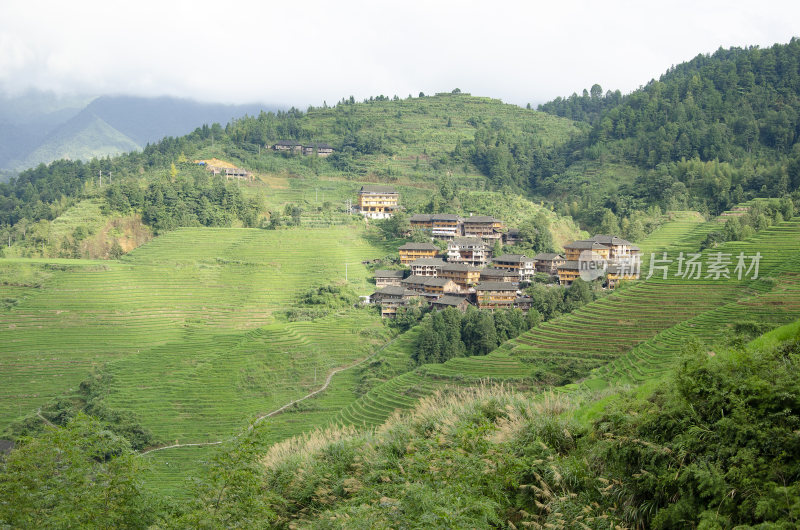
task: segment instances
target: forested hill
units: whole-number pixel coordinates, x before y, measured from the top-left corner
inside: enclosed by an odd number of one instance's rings
[[[65,202],[101,171],[113,179],[151,180],[165,176],[172,164],[216,156],[260,174],[386,182],[431,188],[452,177],[458,186],[515,192],[552,205],[560,214],[572,216],[588,231],[626,234],[626,228],[669,210],[695,210],[712,216],[753,197],[780,197],[799,193],[800,173],[800,39],[766,48],[720,50],[673,67],[657,80],[628,95],[603,91],[599,85],[584,93],[542,105],[539,112],[458,91],[430,96],[372,97],[360,103],[349,97],[329,106],[247,116],[223,125],[202,126],[187,136],[165,139],[137,153],[87,163],[60,162],[25,172],[9,186],[0,185],[0,224],[15,224],[21,219],[52,219]],[[336,151],[327,158],[276,152],[268,147],[281,140],[330,144]]]
[[[572,201],[562,212],[571,214],[585,226],[598,226],[605,217],[611,226],[629,216],[628,211],[648,205],[670,210],[689,209],[715,215],[746,199],[797,194],[800,182],[800,44],[798,38],[764,49],[758,47],[721,49],[711,55],[700,55],[688,62],[673,67],[662,76],[624,97],[619,91],[604,93],[600,86],[539,106],[540,111],[577,120],[592,127],[587,135],[575,138],[567,147],[551,154],[549,167],[536,168],[528,173],[528,188],[535,194]],[[524,168],[531,157],[513,150],[515,165]]]
[[[640,166],[654,167],[658,164],[697,157],[703,160],[732,161],[753,156],[771,157],[790,153],[800,138],[800,40],[795,38],[787,44],[764,49],[758,47],[721,49],[711,55],[699,55],[690,61],[673,67],[662,76],[628,95],[622,97],[618,91],[603,93],[598,84],[580,97],[575,94],[565,99],[560,98],[540,106],[540,110],[572,119],[586,121],[594,125],[587,144],[591,147],[605,146]]]
[[[85,184],[103,173],[108,183],[121,180],[151,181],[166,176],[172,164],[191,164],[192,159],[219,157],[252,171],[267,174],[286,174],[296,177],[326,177],[403,183],[431,188],[441,176],[469,177],[461,182],[472,188],[497,188],[500,184],[486,181],[472,162],[471,146],[477,131],[483,129],[502,130],[536,139],[536,149],[548,150],[586,132],[569,120],[503,103],[494,99],[474,97],[458,92],[405,98],[379,96],[360,102],[346,98],[334,106],[311,107],[305,112],[298,110],[267,112],[234,120],[224,126],[217,123],[202,126],[184,137],[169,137],[145,147],[142,151],[89,161],[58,161],[23,172],[8,184],[0,184],[0,224],[14,224],[21,220],[53,219],[64,207],[63,197],[68,199],[84,192]],[[326,158],[279,153],[267,147],[281,140],[330,143],[337,152]],[[104,120],[114,124],[113,115],[104,112]]]

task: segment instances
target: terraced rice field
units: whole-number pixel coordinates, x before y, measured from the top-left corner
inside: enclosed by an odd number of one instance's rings
[[[645,240],[638,243],[643,257],[649,257],[650,253],[661,251],[670,248],[697,228],[705,223],[705,219],[698,213],[693,211],[677,211],[668,213],[668,220],[657,229],[647,236]]]
[[[118,380],[118,393],[110,397],[119,406],[134,402],[134,395],[154,395],[172,388],[161,379],[172,374],[193,372],[196,382],[216,378],[215,370],[223,367],[222,357],[236,352],[244,359],[262,345],[273,342],[282,353],[300,344],[307,350],[303,358],[318,365],[320,373],[341,360],[356,358],[365,351],[357,347],[348,349],[328,340],[328,333],[338,333],[335,325],[275,325],[275,314],[289,306],[300,292],[317,285],[344,279],[346,262],[350,283],[363,293],[370,291],[367,271],[359,262],[366,258],[384,256],[388,251],[367,242],[356,229],[343,227],[318,230],[186,229],[169,233],[140,248],[118,262],[55,261],[51,265],[37,261],[35,266],[46,268],[49,277],[42,288],[0,286],[0,299],[16,298],[18,303],[8,310],[0,309],[0,368],[4,383],[0,393],[0,427],[74,387],[95,367],[108,363]],[[216,428],[184,428],[170,417],[160,435],[172,437],[207,431],[214,432]],[[359,313],[346,322],[354,330],[371,326],[374,315]],[[250,383],[243,364],[240,385],[255,387],[263,383],[252,366],[256,378]],[[192,405],[151,405],[171,408],[178,415],[191,415]],[[159,416],[137,403],[130,407],[152,418]],[[19,267],[31,267],[30,261],[18,260]],[[305,383],[295,381],[300,393]],[[338,341],[351,337],[336,335]],[[142,381],[132,379],[135,372]]]
[[[340,413],[338,419],[341,423],[377,426],[396,410],[411,407],[417,398],[444,387],[474,384],[480,380],[506,381],[529,386],[551,374],[577,380],[589,376],[582,386],[595,389],[611,383],[640,382],[660,375],[673,361],[682,344],[690,337],[713,341],[734,322],[756,320],[777,326],[797,319],[800,315],[800,217],[762,231],[746,242],[732,242],[704,254],[705,258],[716,252],[751,255],[762,253],[758,281],[740,281],[734,276],[730,278],[689,280],[675,277],[677,263],[672,263],[667,280],[652,278],[588,305],[573,313],[551,321],[505,344],[487,356],[453,359],[441,365],[426,365],[374,388]],[[677,258],[679,252],[696,250],[710,223],[704,223],[692,228],[671,247],[668,255]]]

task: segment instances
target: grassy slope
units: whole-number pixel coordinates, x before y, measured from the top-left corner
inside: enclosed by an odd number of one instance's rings
[[[298,204],[304,209],[303,222],[309,226],[322,226],[343,221],[341,213],[319,213],[325,201],[330,202],[335,210],[340,210],[348,199],[355,200],[356,192],[363,184],[377,181],[397,185],[403,206],[413,210],[428,202],[440,176],[449,176],[455,179],[459,197],[446,207],[450,212],[497,215],[509,223],[518,223],[543,210],[551,220],[551,226],[557,246],[583,236],[571,219],[558,217],[546,208],[517,196],[485,191],[485,180],[470,163],[458,166],[436,163],[442,156],[451,153],[459,142],[465,144],[473,140],[476,128],[466,121],[472,119],[488,125],[496,118],[512,131],[526,131],[545,144],[561,144],[580,132],[580,124],[544,113],[502,103],[498,100],[464,95],[441,95],[429,97],[348,105],[326,109],[313,109],[300,119],[298,125],[309,132],[316,141],[326,141],[338,146],[346,132],[341,125],[345,122],[359,122],[358,135],[382,135],[384,147],[393,154],[380,153],[361,156],[354,161],[359,171],[344,173],[335,169],[326,161],[306,156],[286,156],[262,148],[257,154],[223,141],[201,149],[196,158],[218,157],[254,171],[260,186],[246,186],[246,192],[262,197],[267,210],[279,211],[288,203]]]
[[[17,302],[9,309],[0,309],[0,370],[4,375],[0,403],[0,427],[33,410],[47,400],[73,389],[93,367],[105,365],[114,378],[108,401],[112,406],[135,411],[162,440],[201,441],[228,436],[252,416],[274,409],[314,388],[314,372],[320,382],[331,369],[367,355],[386,338],[379,318],[372,312],[354,311],[318,322],[276,322],[276,315],[291,305],[300,292],[316,285],[343,280],[347,262],[349,283],[363,294],[372,288],[361,260],[385,255],[390,251],[362,237],[364,230],[351,226],[315,230],[183,229],[162,236],[118,261],[54,260],[1,260],[3,278],[13,285],[0,285],[0,300],[13,297]]]
[[[673,504],[686,490],[685,475],[696,477],[696,485],[708,477],[690,466],[732,471],[727,474],[718,471],[717,499],[706,504],[711,513],[727,509],[717,526],[730,524],[729,514],[749,496],[724,506],[719,500],[732,495],[730,484],[744,475],[735,471],[739,460],[716,457],[746,446],[745,454],[758,453],[759,461],[772,456],[769,443],[752,445],[752,433],[724,438],[730,430],[749,426],[737,405],[728,405],[714,428],[704,421],[710,405],[687,393],[681,406],[666,407],[667,384],[652,382],[636,387],[633,392],[610,390],[574,395],[514,392],[505,387],[484,386],[451,393],[437,393],[417,403],[405,414],[392,417],[375,432],[342,428],[310,433],[271,447],[261,460],[268,489],[281,501],[271,504],[278,516],[271,522],[275,527],[314,528],[475,527],[602,528],[619,523],[657,522],[636,511],[664,488],[674,488]],[[762,390],[770,374],[779,371],[783,383],[792,362],[772,358],[771,373],[747,354],[724,350],[716,362],[689,361],[706,381],[718,388],[724,369],[742,380],[722,386],[720,399],[742,400],[737,391],[745,395],[745,406],[754,409],[770,398],[746,401],[752,390]],[[784,340],[798,337],[800,320],[757,339],[746,347],[754,356]],[[757,513],[751,508],[740,512],[753,521],[787,519],[788,509]],[[617,428],[620,413],[646,419],[643,427],[631,433]],[[773,475],[778,459],[745,475],[748,484]],[[712,447],[702,458],[684,449],[696,432],[699,445]],[[648,487],[651,497],[618,494],[613,488]],[[592,423],[612,402],[624,400],[599,426]],[[777,408],[787,414],[786,394],[774,393]],[[778,505],[793,495],[782,490],[797,485],[783,480]],[[769,485],[753,488],[760,502],[770,492]],[[785,417],[777,414],[769,416],[775,434]],[[697,507],[682,517],[691,516],[703,520]],[[632,463],[620,473],[619,460]],[[785,438],[775,435],[774,444]],[[647,406],[637,407],[634,399]]]
[[[499,100],[489,98],[446,94],[435,96],[341,106],[326,109],[316,108],[305,114],[298,122],[298,126],[309,133],[315,141],[324,141],[338,146],[348,130],[345,124],[356,124],[357,134],[382,136],[384,149],[393,154],[382,153],[365,155],[357,159],[356,163],[365,174],[397,181],[429,181],[433,173],[445,174],[449,169],[457,175],[475,178],[477,174],[473,168],[440,168],[435,162],[442,155],[451,153],[459,142],[473,141],[475,127],[466,121],[471,120],[488,125],[494,120],[500,120],[505,127],[515,132],[526,131],[547,145],[560,144],[581,131],[582,125],[570,120],[504,103]],[[208,148],[208,155],[239,156],[245,161],[251,161],[254,169],[272,173],[292,173],[304,176],[313,176],[318,168],[313,167],[308,157],[286,157],[262,150],[259,156],[234,147],[219,144],[214,148]]]

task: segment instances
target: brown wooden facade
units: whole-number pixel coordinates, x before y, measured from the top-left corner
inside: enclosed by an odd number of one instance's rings
[[[399,255],[401,264],[405,265],[409,265],[416,260],[428,258],[435,258],[439,251],[438,247],[437,247],[431,243],[406,243],[398,248]]]
[[[475,286],[476,295],[476,299],[479,309],[505,309],[512,308],[517,298],[517,288],[512,284],[505,282],[481,282]]]

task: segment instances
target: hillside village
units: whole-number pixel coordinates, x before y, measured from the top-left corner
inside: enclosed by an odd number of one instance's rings
[[[85,162],[63,160],[29,169],[0,188],[0,528],[72,528],[798,528],[800,506],[800,38],[787,45],[716,51],[675,66],[630,93],[592,88],[534,107],[454,92],[380,97],[271,113],[202,126],[184,137],[164,139],[133,153]],[[509,57],[506,45],[495,54],[462,54],[473,73]],[[416,55],[407,48],[376,58],[422,61],[442,50],[433,43]],[[340,35],[341,24],[326,12],[319,20]],[[519,74],[491,80],[520,89]],[[651,51],[677,44],[654,35]],[[407,30],[407,25],[388,9],[382,18]],[[361,6],[335,6],[345,21]],[[462,5],[436,27],[453,27]],[[212,46],[242,46],[234,40],[207,39]],[[617,10],[599,4],[593,8],[617,20]],[[478,8],[474,27],[491,24]],[[100,121],[88,130],[114,134]],[[563,68],[575,73],[581,67],[570,59]],[[413,18],[430,23],[430,8]],[[499,39],[471,39],[484,48]],[[651,28],[655,11],[637,27]],[[311,77],[319,72],[293,59]]]
[[[429,234],[431,242],[409,242],[398,247],[398,260],[403,270],[376,270],[375,275],[376,290],[365,302],[380,305],[382,318],[390,318],[396,316],[398,308],[411,304],[424,304],[438,310],[451,306],[463,311],[471,305],[490,311],[516,308],[527,312],[531,307],[532,299],[523,290],[539,275],[538,281],[552,285],[569,286],[584,273],[588,273],[592,279],[602,277],[605,288],[613,289],[623,281],[640,279],[640,247],[616,235],[600,235],[566,244],[563,253],[538,253],[532,257],[508,253],[492,256],[496,244],[512,245],[517,242],[519,230],[507,227],[501,219],[485,215],[462,216],[444,213],[439,214],[414,214],[409,219],[412,231]],[[368,219],[389,219],[400,209],[400,195],[394,187],[383,185],[365,185],[360,189],[354,210]],[[442,251],[435,241],[446,243],[446,250]]]

